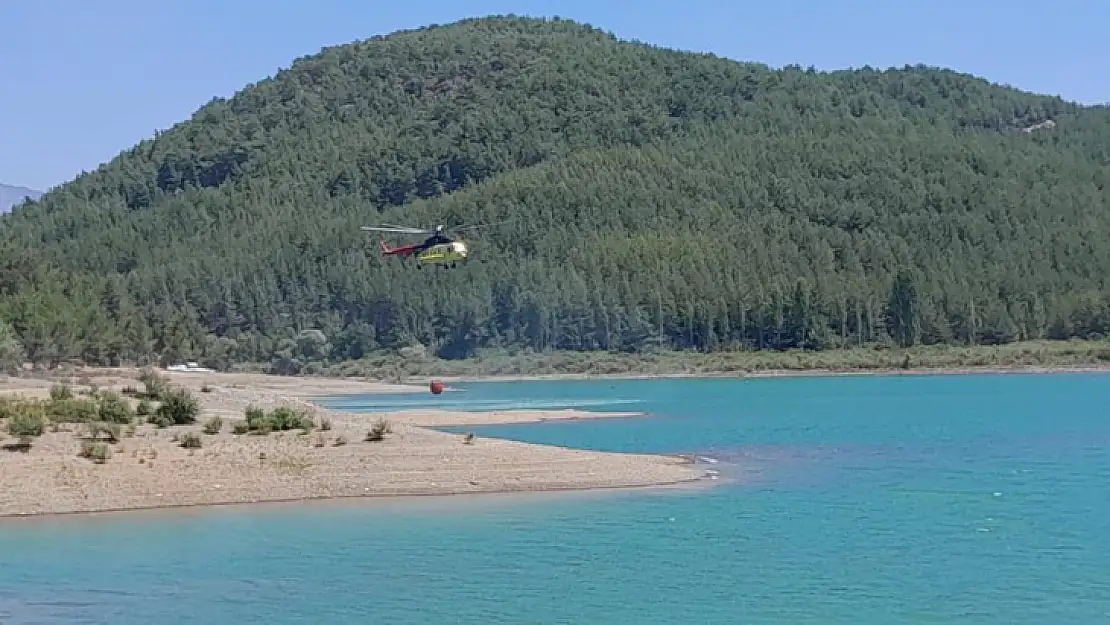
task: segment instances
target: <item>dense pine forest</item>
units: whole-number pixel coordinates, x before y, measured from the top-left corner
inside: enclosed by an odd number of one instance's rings
[[[466,358],[484,349],[640,352],[647,350],[825,349],[862,345],[987,345],[1034,339],[1099,338],[1110,330],[1110,110],[1022,92],[948,70],[919,66],[822,72],[796,67],[780,69],[621,41],[601,30],[569,21],[497,17],[407,31],[323,50],[232,96],[205,104],[191,119],[136,145],[97,169],[0,218],[0,362],[112,364],[193,359],[217,367],[259,362],[285,373],[418,345],[445,359]],[[378,238],[358,228],[381,222],[414,225],[497,223],[470,236],[472,260],[456,269],[424,268],[377,253]]]

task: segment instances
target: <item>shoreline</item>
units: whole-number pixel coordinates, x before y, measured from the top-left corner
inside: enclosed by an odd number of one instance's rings
[[[434,427],[589,418],[638,417],[644,413],[587,413],[573,410],[476,412],[437,410],[366,413],[341,412],[316,405],[310,398],[351,394],[416,391],[416,387],[349,381],[236,374],[167,372],[169,383],[194,391],[203,411],[194,425],[157,428],[152,425],[129,426],[102,463],[79,457],[87,436],[82,426],[57,423],[35,438],[28,451],[0,450],[0,518],[17,518],[310,501],[455,496],[499,493],[509,495],[550,492],[637,490],[712,481],[688,457],[600,452],[443,432]],[[263,435],[230,433],[231,425],[241,421],[246,407],[310,409],[321,427],[308,435],[294,430]],[[118,389],[138,384],[122,370],[85,371],[81,374],[92,387],[77,387],[77,400],[95,395],[93,388]],[[0,378],[0,396],[49,397],[54,378]],[[363,440],[368,428],[383,417],[392,423],[391,431],[381,440]],[[216,433],[202,433],[202,423],[216,416],[224,422]],[[201,447],[185,449],[179,441],[188,432],[202,439]]]
[[[825,378],[879,376],[956,376],[979,375],[1043,375],[1089,373],[1110,373],[1110,364],[1105,365],[1073,366],[1016,365],[1012,366],[970,366],[958,367],[838,369],[819,368],[805,369],[773,369],[753,371],[722,371],[659,373],[571,373],[483,375],[467,376],[414,376],[406,378],[406,384],[424,384],[434,379],[447,383],[564,381],[594,380],[605,381],[692,379],[762,379]]]
[[[1035,371],[1098,370],[1110,368],[1110,339],[1054,340],[1042,339],[994,345],[918,345],[904,348],[881,343],[835,347],[819,350],[777,350],[729,348],[708,352],[662,349],[641,352],[593,351],[485,349],[464,360],[445,360],[429,355],[406,355],[388,351],[371,354],[362,359],[325,365],[320,373],[336,377],[415,382],[436,379],[447,381],[575,379],[655,379],[705,377],[774,377],[816,375],[917,374]],[[237,366],[249,371],[260,366],[245,363]]]
[[[460,501],[489,497],[500,497],[519,501],[520,497],[552,495],[579,495],[602,494],[609,492],[675,492],[679,489],[689,492],[699,488],[708,488],[712,486],[704,476],[694,476],[674,481],[640,485],[605,485],[586,487],[568,486],[513,490],[474,490],[384,493],[341,495],[325,495],[251,501],[234,501],[207,503],[161,504],[138,507],[129,507],[37,513],[0,513],[0,523],[21,520],[78,518],[85,517],[127,515],[131,513],[156,513],[183,510],[198,511],[235,508],[254,509],[270,506],[295,507],[299,504],[353,503],[359,501],[401,503],[420,500],[456,500]]]

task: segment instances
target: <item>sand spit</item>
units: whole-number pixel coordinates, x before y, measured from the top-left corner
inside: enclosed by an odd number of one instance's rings
[[[114,444],[112,457],[100,465],[78,455],[83,427],[64,425],[37,438],[28,452],[0,450],[0,516],[50,514],[351,497],[543,491],[660,486],[699,480],[704,472],[679,457],[594,452],[443,433],[422,426],[518,422],[599,416],[573,411],[541,411],[481,413],[417,411],[389,415],[339,412],[313,406],[305,397],[350,393],[407,392],[422,388],[342,380],[211,373],[167,373],[171,383],[195,390],[204,410],[196,425],[163,428],[143,424]],[[265,435],[231,434],[232,423],[243,419],[243,409],[252,404],[268,409],[282,405],[312,407],[319,420],[327,419],[330,428],[305,434],[290,431]],[[78,374],[75,390],[92,383],[101,388],[141,387],[129,370],[90,370]],[[0,393],[45,397],[54,379],[0,378]],[[390,420],[393,432],[380,441],[363,440],[374,422],[384,417]],[[217,435],[202,434],[201,424],[213,416],[222,416],[225,425]],[[202,435],[200,449],[184,449],[178,442],[187,431]],[[600,416],[631,416],[637,413],[612,413]]]
[[[390,419],[412,425],[428,427],[449,427],[473,425],[508,424],[521,424],[568,420],[637,417],[645,416],[644,412],[589,412],[571,409],[557,410],[541,410],[529,409],[481,412],[471,412],[427,409],[398,411],[389,413]]]

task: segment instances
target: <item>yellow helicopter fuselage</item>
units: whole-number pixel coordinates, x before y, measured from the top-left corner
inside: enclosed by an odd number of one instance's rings
[[[416,257],[418,262],[422,264],[435,265],[450,264],[467,259],[468,250],[466,244],[461,241],[453,241],[449,243],[442,243],[434,245],[420,252]]]

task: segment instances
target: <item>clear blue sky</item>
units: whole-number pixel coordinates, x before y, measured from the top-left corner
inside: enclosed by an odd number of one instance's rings
[[[94,168],[140,140],[185,118],[215,95],[226,96],[323,47],[430,23],[445,23],[469,16],[505,13],[570,17],[611,31],[620,37],[780,66],[791,63],[830,69],[868,65],[886,67],[920,62],[950,67],[1023,88],[1086,103],[1110,102],[1110,0],[1060,0],[1055,3],[990,0],[911,2],[907,0],[687,0],[534,0],[421,0],[406,2],[371,0],[0,0],[0,181],[44,190]]]

